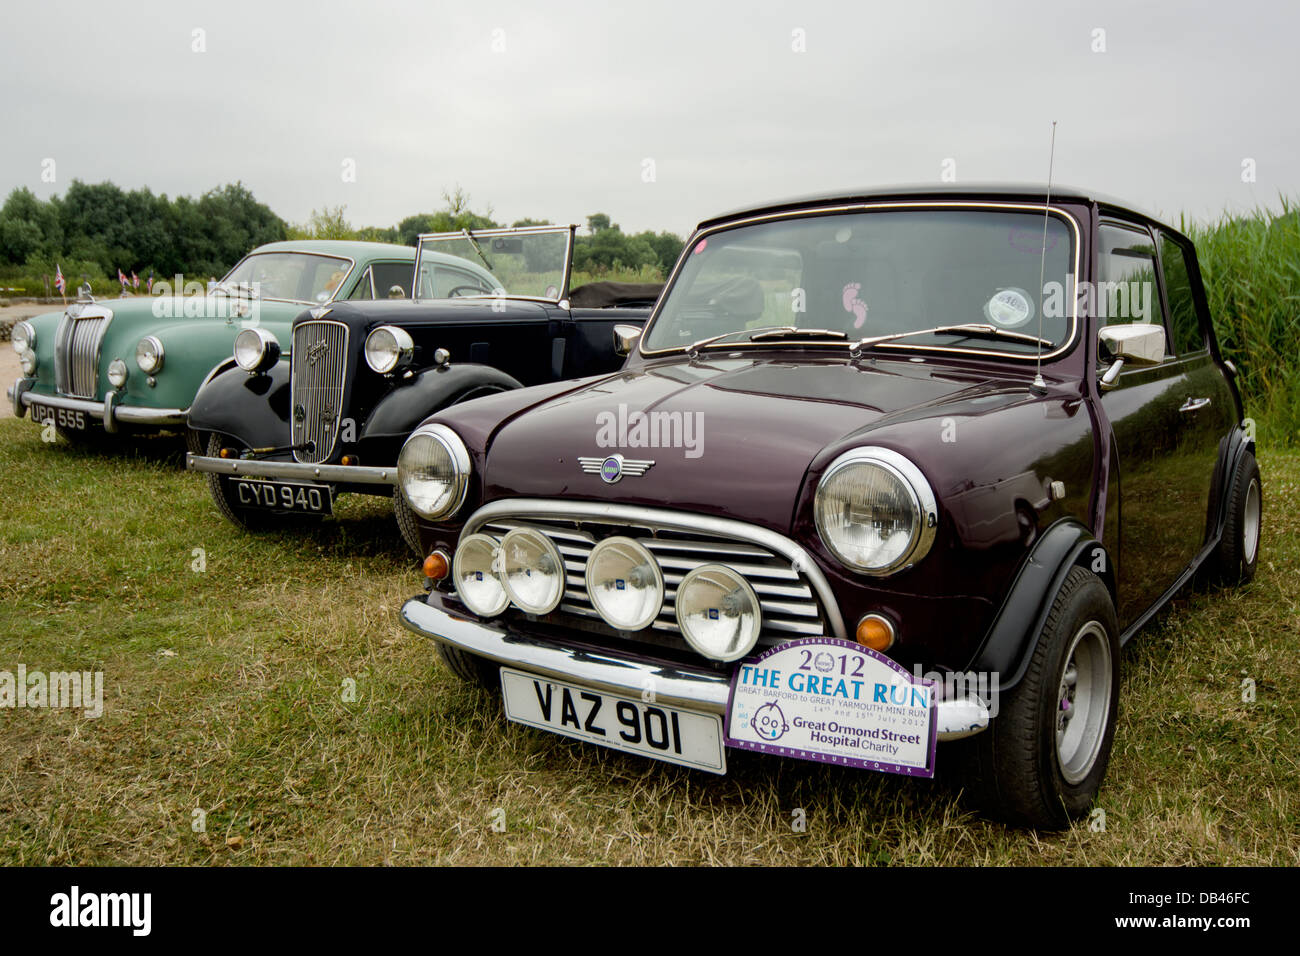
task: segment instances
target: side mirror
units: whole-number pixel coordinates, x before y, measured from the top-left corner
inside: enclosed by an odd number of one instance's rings
[[[1099,333],[1100,342],[1106,347],[1112,358],[1112,362],[1103,375],[1100,383],[1103,389],[1113,388],[1126,364],[1141,367],[1157,365],[1164,361],[1166,346],[1165,332],[1161,325],[1135,323],[1102,327]]]
[[[640,327],[620,324],[614,326],[613,332],[614,338],[614,346],[616,354],[623,356],[629,355],[631,351],[636,344],[642,332]]]

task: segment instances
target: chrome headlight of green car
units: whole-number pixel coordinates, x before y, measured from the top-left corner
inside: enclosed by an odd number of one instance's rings
[[[160,339],[151,335],[141,339],[137,345],[135,352],[136,362],[141,371],[148,375],[156,374],[162,369],[164,362],[164,349]]]
[[[20,321],[14,325],[11,331],[11,341],[13,349],[21,356],[25,352],[34,350],[36,342],[36,334],[32,325],[26,321]]]

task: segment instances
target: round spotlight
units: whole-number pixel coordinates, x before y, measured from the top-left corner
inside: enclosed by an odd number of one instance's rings
[[[235,337],[233,351],[234,360],[244,370],[250,372],[262,372],[275,365],[280,355],[280,346],[274,334],[259,327],[242,329]]]
[[[36,354],[32,349],[26,349],[20,353],[19,359],[24,375],[29,377],[35,375],[38,366],[38,362]]]
[[[128,378],[129,372],[125,362],[120,359],[114,359],[107,368],[107,376],[111,384],[116,388],[122,388],[125,384]]]
[[[141,371],[148,375],[154,375],[162,369],[164,361],[164,350],[161,342],[156,336],[146,336],[138,342],[135,353],[136,362]]]
[[[626,537],[611,537],[600,542],[592,551],[588,560],[585,575],[587,591],[594,608],[607,623],[619,630],[634,631],[647,627],[657,618],[663,604],[664,584],[662,572],[656,559],[647,549],[634,540]]]
[[[696,651],[711,659],[722,661],[738,660],[749,653],[757,642],[762,626],[760,603],[753,589],[741,575],[722,565],[712,564],[695,568],[686,575],[678,587],[675,601],[677,621],[686,640]]]
[[[554,543],[543,534],[532,529],[521,528],[510,531],[501,541],[500,577],[506,592],[517,607],[527,613],[537,615],[549,614],[559,604],[565,589],[565,569],[562,557]]]
[[[364,347],[365,359],[370,368],[377,373],[386,374],[410,362],[413,356],[414,344],[411,336],[403,329],[393,326],[380,326],[372,331],[367,337]]]
[[[452,571],[455,588],[462,602],[473,612],[482,617],[492,617],[504,611],[509,601],[495,568],[499,547],[498,541],[486,534],[476,533],[466,537],[460,542],[454,558]]]

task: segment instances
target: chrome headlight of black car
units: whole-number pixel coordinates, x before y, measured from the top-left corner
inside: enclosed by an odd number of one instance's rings
[[[138,342],[135,352],[136,363],[142,372],[149,375],[155,374],[162,369],[164,361],[164,350],[161,341],[155,336],[146,336]]]
[[[13,326],[11,332],[11,343],[14,351],[20,355],[29,350],[34,351],[36,340],[36,334],[32,325],[25,321],[20,321]]]
[[[928,551],[935,536],[938,517],[935,496],[923,474],[911,461],[891,449],[866,447],[848,451],[832,462],[819,483],[814,502],[815,522],[822,541],[835,557],[852,570],[882,577],[919,561]]]
[[[469,453],[456,433],[445,425],[433,424],[419,427],[404,443],[398,459],[398,487],[413,510],[423,517],[432,520],[448,519],[461,507],[467,495],[471,465]]]
[[[235,361],[240,367],[249,372],[262,372],[270,368],[279,360],[280,346],[275,336],[264,329],[257,327],[245,329],[239,332],[235,339],[233,352]]]
[[[382,374],[386,374],[410,363],[413,357],[414,344],[410,335],[402,329],[392,326],[380,326],[369,333],[365,342],[364,350],[366,362],[373,371]]]

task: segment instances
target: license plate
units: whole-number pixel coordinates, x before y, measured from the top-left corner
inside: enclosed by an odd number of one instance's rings
[[[503,668],[501,678],[507,718],[513,721],[587,742],[724,775],[726,770],[721,717],[679,710],[633,698],[602,693]]]
[[[252,509],[330,515],[332,511],[332,500],[329,486],[248,479],[230,479],[234,487],[236,500],[240,507]]]
[[[37,404],[30,405],[30,411],[33,422],[40,424],[52,423],[65,429],[81,431],[87,428],[86,412],[82,411]]]

